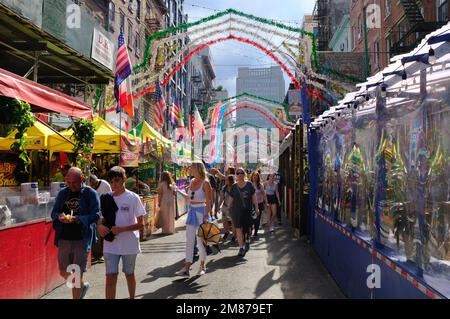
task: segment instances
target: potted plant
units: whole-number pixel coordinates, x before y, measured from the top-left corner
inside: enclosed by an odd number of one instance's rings
[[[74,152],[76,155],[76,166],[81,168],[85,174],[89,175],[89,167],[90,161],[89,157],[92,153],[94,138],[94,136],[96,129],[95,125],[90,121],[86,119],[82,119],[74,122],[73,127],[73,136],[75,145],[74,148]]]
[[[0,137],[6,137],[15,130],[18,130],[14,137],[17,140],[11,146],[11,150],[19,154],[19,158],[27,165],[31,163],[27,153],[24,149],[27,143],[25,141],[27,129],[32,125],[35,119],[29,103],[12,98],[0,96]]]

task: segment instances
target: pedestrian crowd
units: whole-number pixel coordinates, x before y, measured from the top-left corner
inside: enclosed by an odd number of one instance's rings
[[[71,276],[74,272],[80,275],[72,289],[73,299],[83,299],[91,285],[82,279],[87,267],[88,257],[91,250],[96,261],[105,262],[105,295],[107,299],[115,299],[120,260],[122,264],[122,271],[125,275],[130,299],[134,299],[136,288],[135,267],[137,256],[141,253],[140,240],[140,233],[144,228],[144,216],[146,212],[138,195],[126,187],[128,179],[125,170],[119,166],[111,167],[104,180],[92,174],[87,184],[81,169],[74,167],[70,168],[65,175],[66,188],[62,189],[58,194],[51,214],[55,231],[55,244],[58,248],[58,263],[61,276],[67,280],[72,280]],[[261,170],[247,171],[243,168],[229,167],[224,174],[214,167],[207,171],[203,162],[192,162],[189,170],[191,178],[188,186],[184,189],[178,189],[169,172],[162,172],[158,186],[159,217],[157,222],[162,234],[168,235],[176,233],[175,224],[177,194],[181,195],[189,204],[186,221],[186,236],[185,259],[183,268],[173,275],[190,277],[190,271],[195,259],[199,259],[198,275],[204,275],[208,272],[206,266],[207,256],[213,251],[208,244],[211,240],[219,250],[218,242],[222,230],[222,243],[228,241],[239,246],[238,257],[242,258],[248,253],[252,240],[257,240],[260,228],[266,226],[269,233],[274,234],[277,223],[281,225],[281,200],[278,181],[280,176],[272,173],[263,178]],[[223,226],[221,231],[213,221],[219,221],[219,215]]]

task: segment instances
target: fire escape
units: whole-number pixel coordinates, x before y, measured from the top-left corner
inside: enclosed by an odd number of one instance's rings
[[[318,51],[328,51],[328,44],[331,37],[329,18],[330,13],[329,10],[329,0],[317,0],[315,6],[313,14],[315,21],[317,21],[319,34],[318,35]]]
[[[394,43],[391,49],[391,56],[408,52],[415,48],[425,36],[427,34],[446,24],[442,22],[426,22],[423,16],[419,4],[423,1],[419,0],[399,0],[404,9],[407,23],[407,29],[398,25],[398,32],[400,36],[397,42]]]

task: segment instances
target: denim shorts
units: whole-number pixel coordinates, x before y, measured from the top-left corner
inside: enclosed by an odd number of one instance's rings
[[[106,274],[118,274],[119,270],[119,261],[121,257],[122,259],[122,272],[126,274],[133,274],[135,270],[135,264],[137,256],[137,254],[125,255],[119,255],[107,253],[104,253],[104,257],[106,270]]]

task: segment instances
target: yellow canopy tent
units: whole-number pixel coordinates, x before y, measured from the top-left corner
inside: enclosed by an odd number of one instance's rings
[[[151,126],[145,121],[143,121],[136,126],[135,129],[130,131],[129,130],[130,134],[134,134],[134,131],[136,132],[136,137],[138,138],[142,138],[144,140],[148,137],[155,139],[158,143],[158,144],[162,144],[164,147],[168,148],[172,147],[172,142],[168,139],[166,138],[158,132]]]
[[[61,151],[68,152],[72,150],[74,145],[70,140],[61,136],[55,131],[46,125],[42,123],[37,119],[32,126],[28,128],[26,132],[27,136],[25,139],[28,144],[25,147],[26,150],[48,150],[57,152]],[[0,138],[0,150],[10,150],[11,145],[16,141],[14,137],[17,132],[17,130],[5,138]]]
[[[105,120],[98,116],[94,116],[93,121],[94,125],[97,129],[94,135],[94,144],[93,153],[120,153],[120,136],[126,137],[126,132],[122,131],[122,135],[119,129],[108,123]],[[62,135],[69,138],[73,135],[73,131],[74,130],[71,129],[61,132]]]

